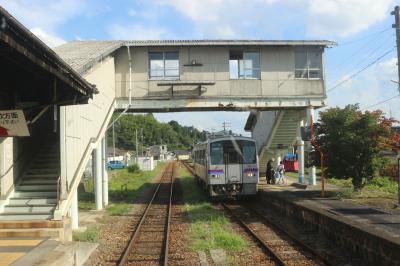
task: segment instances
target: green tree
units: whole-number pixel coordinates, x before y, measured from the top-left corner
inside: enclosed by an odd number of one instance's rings
[[[381,152],[385,149],[390,146],[391,131],[391,127],[393,120],[385,118],[380,110],[372,112],[367,111],[363,113],[359,109],[358,105],[348,105],[344,108],[337,107],[328,109],[319,113],[320,117],[316,127],[317,137],[317,141],[321,146],[325,156],[328,176],[333,176],[339,178],[352,178],[352,182],[355,190],[360,190],[363,186],[363,181],[366,177],[371,179],[381,164],[382,160]]]

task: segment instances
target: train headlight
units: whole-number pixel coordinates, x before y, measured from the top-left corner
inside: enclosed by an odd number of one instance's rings
[[[213,178],[219,178],[223,175],[218,174],[214,174],[210,176]]]
[[[257,175],[254,173],[247,173],[247,177],[254,177]]]

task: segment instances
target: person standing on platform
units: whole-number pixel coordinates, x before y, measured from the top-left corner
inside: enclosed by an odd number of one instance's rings
[[[277,182],[275,183],[279,184],[281,182],[283,184],[285,183],[284,178],[284,174],[285,170],[284,165],[282,161],[281,160],[277,168],[276,172],[277,178]]]
[[[273,167],[272,165],[274,161],[274,158],[271,158],[273,159],[268,160],[267,164],[266,173],[266,179],[268,184],[272,184],[271,183],[273,176]]]

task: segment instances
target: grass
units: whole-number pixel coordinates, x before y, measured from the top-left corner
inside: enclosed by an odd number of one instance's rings
[[[87,228],[85,231],[81,232],[73,232],[73,241],[88,242],[96,242],[99,234],[100,233],[100,229],[97,227],[89,227],[91,228]]]
[[[130,210],[130,205],[125,203],[114,203],[110,205],[106,208],[107,213],[112,216],[122,216],[127,214]]]
[[[149,187],[151,181],[161,170],[165,164],[160,162],[153,171],[130,173],[129,174],[128,169],[123,169],[108,171],[109,181],[109,192],[110,206],[105,210],[111,215],[126,215],[129,211],[129,203],[134,202],[140,192],[147,187]],[[80,187],[78,195],[79,204],[78,205],[80,210],[91,210],[95,208],[93,178],[88,178],[83,181],[83,186]]]
[[[223,249],[230,253],[244,251],[248,250],[248,243],[238,234],[234,232],[230,226],[229,219],[218,211],[214,209],[208,201],[208,197],[204,194],[194,180],[186,170],[181,169],[180,174],[180,182],[182,187],[184,199],[186,203],[185,208],[189,215],[192,221],[189,227],[188,240],[189,238],[189,248],[194,251],[208,251],[212,249]]]

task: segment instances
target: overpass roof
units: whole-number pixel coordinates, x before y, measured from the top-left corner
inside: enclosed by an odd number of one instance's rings
[[[83,74],[95,64],[104,58],[110,55],[121,47],[123,46],[136,47],[149,47],[172,46],[305,46],[322,46],[324,47],[336,45],[335,42],[324,40],[118,40],[110,41],[74,41],[67,43],[55,48],[56,53],[74,68],[78,73]]]

